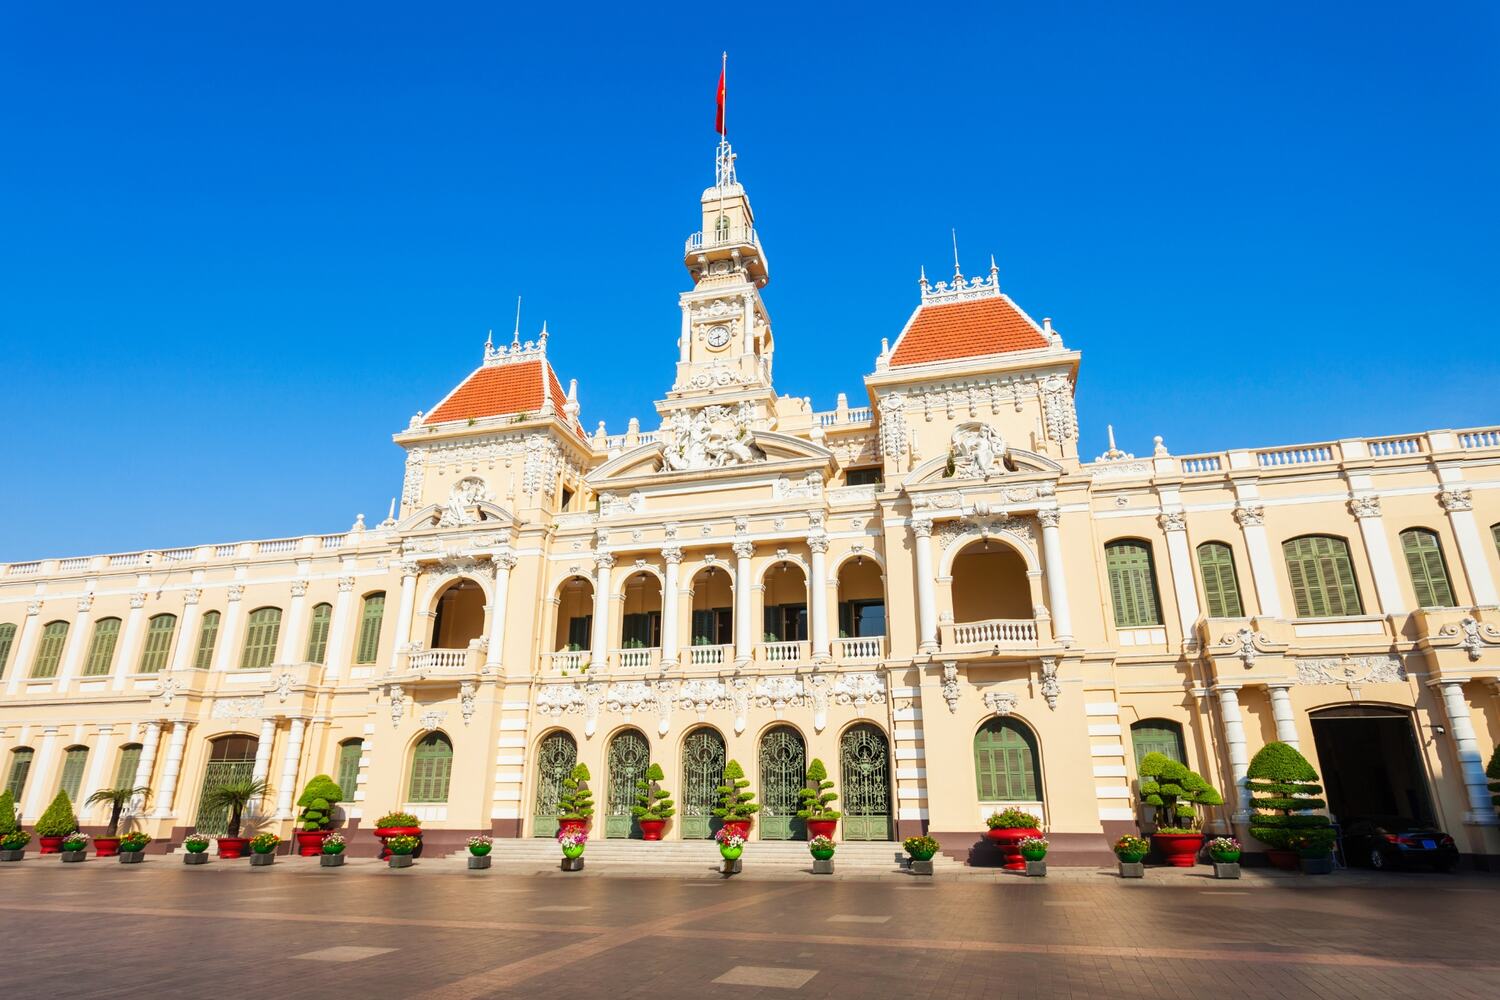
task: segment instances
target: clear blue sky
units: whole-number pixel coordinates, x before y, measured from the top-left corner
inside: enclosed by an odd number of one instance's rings
[[[1500,10],[1493,3],[1200,5],[1094,3],[919,6],[827,12],[819,5],[651,5],[271,4],[11,5],[0,23],[0,340],[7,427],[0,485],[0,561],[343,529],[360,510],[377,522],[400,485],[401,451],[388,438],[476,365],[487,328],[509,332],[516,294],[525,294],[524,331],[548,321],[560,376],[579,378],[586,425],[639,415],[647,428],[672,375],[683,238],[698,225],[696,197],[711,180],[713,96],[721,49],[730,49],[730,129],[774,269],[767,296],[778,335],[777,388],[830,408],[840,389],[859,399],[882,336],[895,336],[915,303],[918,265],[946,275],[954,226],[970,272],[999,257],[1003,287],[1036,317],[1049,316],[1084,357],[1079,397],[1086,455],[1102,452],[1106,422],[1139,454],[1157,433],[1180,452],[1499,422],[1500,108]]]

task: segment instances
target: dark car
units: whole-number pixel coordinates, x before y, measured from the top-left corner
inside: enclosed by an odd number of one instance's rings
[[[1433,866],[1438,871],[1448,872],[1458,863],[1459,853],[1453,838],[1436,827],[1421,821],[1398,817],[1376,816],[1353,820],[1345,826],[1342,836],[1343,855],[1348,863],[1363,865],[1379,870],[1405,866],[1414,863]]]

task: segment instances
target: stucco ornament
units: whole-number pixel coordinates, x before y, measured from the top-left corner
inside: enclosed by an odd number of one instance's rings
[[[399,727],[405,708],[405,697],[403,687],[398,684],[389,685],[390,712],[393,727]]]
[[[573,684],[551,684],[542,686],[538,694],[536,704],[539,714],[555,718],[561,716],[568,711],[580,711],[583,704],[583,695],[580,688]]]
[[[1225,652],[1229,655],[1236,655],[1241,659],[1246,669],[1253,668],[1256,657],[1259,651],[1255,641],[1264,637],[1247,626],[1241,628],[1234,633],[1226,635],[1220,639],[1219,645],[1228,647]]]
[[[1055,711],[1060,694],[1059,665],[1056,659],[1052,657],[1043,657],[1040,662],[1040,690],[1050,710]]]
[[[980,422],[967,422],[957,425],[952,433],[950,455],[953,466],[953,476],[960,478],[985,478],[1003,473],[1008,452],[1003,437],[990,425]]]
[[[843,705],[851,705],[861,710],[868,704],[884,700],[886,691],[885,683],[882,675],[872,672],[839,673],[833,687],[833,693],[837,702]]]
[[[672,706],[675,699],[676,687],[676,682],[668,679],[658,679],[653,683],[658,720],[658,734],[664,736],[670,731]]]
[[[1039,389],[1042,395],[1045,422],[1049,438],[1056,440],[1068,440],[1077,437],[1077,420],[1071,381],[1065,376],[1053,373],[1040,380]]]
[[[1304,657],[1296,659],[1297,683],[1314,685],[1333,684],[1388,683],[1404,681],[1407,677],[1402,661],[1398,657],[1387,655],[1369,655],[1353,656],[1346,654],[1341,657]]]
[[[773,708],[778,714],[787,707],[800,707],[807,703],[806,691],[800,678],[787,676],[762,678],[755,684],[754,695],[759,706]]]
[[[680,410],[672,414],[667,423],[673,438],[663,451],[663,471],[693,471],[742,465],[764,459],[765,455],[753,442],[750,425],[753,409],[743,402],[737,407],[713,405],[692,411]]]
[[[640,681],[611,684],[605,694],[605,702],[610,712],[622,714],[626,721],[630,721],[636,710],[649,710],[655,707],[655,696],[651,687]]]
[[[987,691],[983,696],[984,703],[989,710],[997,716],[1004,717],[1012,713],[1018,705],[1018,698],[1015,693],[1008,691]]]
[[[879,442],[881,455],[899,460],[907,453],[908,434],[905,416],[906,395],[899,392],[893,392],[879,401],[880,421],[880,431]]]
[[[820,673],[815,673],[808,678],[806,683],[808,694],[813,710],[813,723],[815,732],[820,732],[827,726],[827,713],[829,696],[830,680],[826,674]]]
[[[289,671],[281,671],[274,682],[273,689],[281,703],[285,703],[290,695],[296,677]]]
[[[264,701],[262,697],[245,697],[215,699],[211,713],[211,718],[237,721],[241,719],[260,718],[264,710]]]
[[[943,697],[951,713],[957,713],[960,692],[958,674],[958,666],[956,661],[947,661],[942,665],[943,677],[941,688]]]
[[[522,489],[527,495],[538,494],[550,500],[556,492],[557,478],[561,462],[560,449],[557,443],[548,436],[540,433],[526,435],[524,442],[524,458],[522,482]]]
[[[461,713],[464,725],[469,725],[476,710],[476,688],[474,683],[470,681],[461,681],[459,689]]]
[[[425,712],[419,717],[419,724],[423,731],[429,732],[438,728],[441,726],[445,716],[444,711],[433,709]]]
[[[453,484],[439,520],[439,526],[447,527],[465,525],[474,523],[479,519],[472,510],[479,502],[491,502],[493,498],[483,478],[471,476],[459,480]]]
[[[747,725],[748,711],[751,693],[748,679],[744,677],[736,677],[731,682],[731,697],[735,714],[734,721],[734,728],[737,735],[743,733]]]
[[[1471,616],[1466,616],[1457,624],[1451,623],[1443,626],[1439,631],[1439,635],[1446,638],[1461,637],[1458,646],[1466,650],[1470,661],[1474,662],[1479,661],[1482,647],[1487,644],[1500,644],[1500,631],[1493,626],[1479,621]]]
[[[729,691],[722,681],[715,679],[695,679],[684,682],[678,692],[678,700],[682,708],[696,712],[699,721],[704,721],[707,711],[711,708],[725,709],[731,706]]]
[[[164,707],[170,706],[181,686],[181,682],[174,678],[167,672],[160,676],[153,688],[153,694],[160,698]]]

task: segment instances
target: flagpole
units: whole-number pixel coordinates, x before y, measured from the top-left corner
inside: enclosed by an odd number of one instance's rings
[[[723,129],[721,133],[721,139],[727,143],[727,50],[722,52],[721,69],[721,77],[725,82],[724,92],[722,121]]]

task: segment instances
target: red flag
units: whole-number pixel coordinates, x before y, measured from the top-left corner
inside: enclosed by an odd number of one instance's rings
[[[717,93],[716,130],[721,136],[725,136],[725,69],[721,67],[721,76],[718,84]]]

